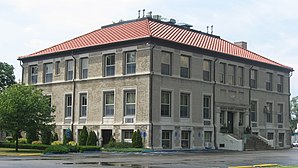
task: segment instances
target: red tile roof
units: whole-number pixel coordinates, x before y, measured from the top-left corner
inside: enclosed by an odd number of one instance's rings
[[[196,47],[201,48],[208,50],[226,54],[240,57],[251,60],[273,65],[291,70],[293,70],[292,68],[281,64],[264,57],[248,50],[242,48],[236,45],[225,40],[196,31],[189,30],[181,27],[175,26],[161,22],[150,19],[143,19],[135,21],[102,28],[81,36],[54,46],[45,49],[25,56],[19,57],[21,59],[29,57],[55,53],[76,49],[107,44],[124,41],[144,38],[148,37],[152,37]]]

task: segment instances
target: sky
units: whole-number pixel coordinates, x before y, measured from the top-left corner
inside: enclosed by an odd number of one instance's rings
[[[179,23],[187,23],[193,25],[193,29],[206,32],[207,26],[214,25],[213,33],[230,42],[245,41],[248,43],[248,49],[263,56],[298,70],[298,9],[298,1],[294,0],[188,0],[152,0],[148,1],[136,0],[25,0],[0,0],[0,61],[13,65],[17,81],[21,79],[21,71],[20,62],[16,59],[20,56],[27,55],[92,31],[98,29],[102,26],[123,20],[137,19],[138,14],[138,10],[146,9],[146,13],[150,11],[154,14],[160,15],[164,18],[173,18]],[[294,70],[291,80],[291,91],[292,97],[298,96],[298,74]]]

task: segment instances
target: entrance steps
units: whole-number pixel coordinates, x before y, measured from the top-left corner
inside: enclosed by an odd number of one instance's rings
[[[244,144],[244,149],[245,151],[258,150],[270,150],[275,149],[269,145],[260,138],[259,137],[254,135],[249,135],[251,136],[247,137],[246,142]]]

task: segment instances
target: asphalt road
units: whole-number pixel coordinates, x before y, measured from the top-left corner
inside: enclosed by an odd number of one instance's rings
[[[145,153],[106,153],[102,152],[98,153],[92,153],[60,155],[49,155],[37,157],[38,156],[23,157],[0,157],[0,167],[10,168],[14,167],[31,168],[35,168],[39,167],[48,168],[59,167],[72,168],[105,167],[109,168],[122,167],[147,168],[189,168],[193,167],[200,168],[212,167],[213,168],[233,166],[238,166],[260,164],[268,164],[291,165],[298,165],[298,148],[282,150],[258,151],[231,152],[229,151],[206,151],[184,152],[167,152]]]

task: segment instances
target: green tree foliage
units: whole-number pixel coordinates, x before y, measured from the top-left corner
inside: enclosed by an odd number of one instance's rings
[[[9,87],[3,91],[0,95],[0,128],[9,132],[13,133],[14,135],[18,135],[22,131],[28,132],[31,130],[35,130],[40,131],[50,126],[50,125],[54,120],[54,114],[53,116],[54,109],[49,105],[48,98],[42,94],[42,90],[38,89],[33,86],[27,86],[20,84],[16,84]],[[16,137],[16,151],[18,151],[18,141]]]
[[[290,127],[293,132],[296,128],[298,120],[298,96],[294,97],[293,97],[290,102],[291,109],[290,114],[291,116]]]
[[[79,145],[81,146],[85,146],[87,142],[88,134],[87,127],[85,126],[83,126],[83,128],[81,132],[80,131],[79,140]]]
[[[15,80],[14,71],[13,72],[14,68],[13,66],[8,64],[4,62],[0,62],[0,91],[4,90],[6,88],[11,85],[15,84]]]
[[[58,135],[55,131],[54,133],[52,142],[53,141],[58,141]]]
[[[96,133],[94,131],[90,131],[90,132],[87,139],[87,146],[96,146],[97,140]]]
[[[132,137],[132,146],[135,148],[142,148],[143,147],[141,134],[140,131],[141,130],[136,130],[138,131],[134,131]]]
[[[28,130],[26,133],[27,143],[31,144],[33,141],[38,141],[39,139],[37,130],[33,129],[32,130]]]
[[[49,145],[51,144],[52,138],[51,128],[43,128],[45,129],[41,130],[41,138],[42,144]]]

